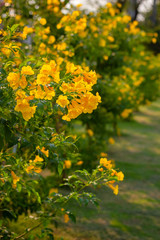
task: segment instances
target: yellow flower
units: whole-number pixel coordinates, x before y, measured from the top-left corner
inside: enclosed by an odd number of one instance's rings
[[[0,180],[4,183],[5,182],[3,178],[0,178]]]
[[[152,43],[156,44],[155,43],[157,42],[157,39],[156,38],[152,38]]]
[[[83,164],[83,161],[78,161],[76,165],[80,166],[81,165]]]
[[[59,6],[58,8],[57,6],[53,8],[53,12],[56,13],[60,12],[59,11]]]
[[[65,107],[68,105],[69,105],[70,102],[69,101],[67,97],[67,96],[60,95],[57,100],[56,103],[62,107],[64,108]]]
[[[112,3],[108,2],[106,5],[107,8],[111,8],[112,7]]]
[[[47,22],[45,18],[41,18],[39,22],[40,22],[41,25],[45,25]]]
[[[21,19],[21,15],[16,15],[15,18],[17,21]]]
[[[116,187],[114,189],[113,193],[116,195],[118,195],[118,185],[116,185]]]
[[[104,169],[102,168],[97,169],[101,172],[103,172]]]
[[[22,67],[21,74],[29,75],[33,75],[34,73],[34,72],[30,66],[24,67],[26,66]]]
[[[105,61],[107,61],[109,57],[105,55],[103,57]]]
[[[122,99],[123,98],[119,96],[118,99],[118,101],[121,101]]]
[[[48,27],[44,29],[44,33],[47,34],[51,33],[50,32],[50,27]]]
[[[18,100],[17,102],[17,106],[16,104],[15,110],[19,112],[19,110],[22,114],[24,119],[27,121],[31,118],[32,118],[36,110],[36,107],[38,106],[35,106],[31,107],[28,102],[24,99],[22,100]]]
[[[34,160],[34,162],[43,162],[45,160],[37,155],[36,156]]]
[[[100,39],[99,44],[100,47],[105,47],[106,45],[106,41],[104,39]]]
[[[9,57],[9,56],[11,52],[10,47],[11,49],[11,44],[7,45],[3,45],[3,48],[1,48],[2,53],[8,57]]]
[[[112,36],[108,36],[107,38],[110,42],[114,42],[114,38]]]
[[[54,142],[57,138],[58,134],[57,133],[53,133],[55,134],[52,134],[52,137],[51,142]]]
[[[101,152],[100,155],[102,157],[107,157],[107,153]]]
[[[27,84],[26,77],[24,76],[22,76],[19,82],[20,87],[23,89],[27,86]]]
[[[67,62],[66,65],[66,73],[73,73],[76,69],[76,67],[73,63]]]
[[[26,168],[26,172],[29,173],[35,168],[33,167],[35,166],[31,165]]]
[[[46,156],[47,158],[49,155],[49,150],[45,150],[45,148],[43,146],[41,150],[40,148],[41,152],[43,152]]]
[[[64,214],[64,221],[66,224],[69,220],[69,218],[68,214]]]
[[[52,70],[50,65],[48,64],[44,64],[41,69],[40,72],[40,74],[50,75]]]
[[[61,29],[62,28],[62,24],[60,23],[57,24],[57,29]]]
[[[23,31],[21,35],[21,36],[23,40],[26,39],[27,35],[27,34],[32,33],[33,33],[34,29],[26,26],[23,28]]]
[[[70,160],[65,160],[64,163],[64,167],[68,169],[71,168],[71,164],[72,164]]]
[[[51,188],[49,191],[49,195],[51,195],[53,193],[58,193],[58,189],[56,188]]]
[[[125,109],[121,114],[121,115],[123,118],[127,118],[132,111],[132,109]]]
[[[48,76],[44,74],[41,74],[41,73],[37,75],[37,84],[45,85],[49,83],[50,83],[50,78],[48,78]]]
[[[122,4],[121,3],[117,3],[117,7],[120,8],[122,7]]]
[[[45,94],[44,100],[45,99],[46,100],[50,100],[55,96],[55,92],[53,88],[54,87],[48,87],[44,86]]]
[[[71,136],[75,141],[77,137],[77,135],[71,135]]]
[[[129,23],[127,22],[131,21],[131,17],[127,15],[124,15],[122,19],[122,21],[125,23]]]
[[[43,34],[42,37],[43,40],[45,40],[49,37],[45,34]]]
[[[79,8],[83,5],[81,4],[77,4],[76,7]]]
[[[52,36],[49,37],[48,44],[53,44],[55,41],[56,40],[54,36],[50,35]]]
[[[115,141],[111,136],[108,140],[108,141],[110,144],[114,144],[115,142]]]
[[[108,161],[107,158],[101,158],[100,161],[100,165],[106,166],[104,165],[106,165]]]
[[[35,169],[34,167],[34,172],[38,173],[42,172],[42,169],[38,167],[36,167]]]
[[[108,162],[107,158],[101,158],[100,161],[100,165],[101,165],[108,169],[109,171],[112,167],[112,164],[110,159]]]
[[[124,177],[124,175],[122,171],[121,171],[116,174],[118,178],[119,181],[123,181]]]
[[[90,129],[87,130],[89,136],[91,136],[91,138],[94,134],[94,132]]]
[[[19,81],[20,77],[19,73],[10,72],[7,78],[7,80],[10,84],[10,85],[13,89],[14,90],[18,88],[19,86]]]
[[[115,188],[112,184],[108,183],[106,184],[112,189],[114,194],[117,195],[118,193],[118,185],[115,186]]]
[[[12,179],[13,177],[13,182],[12,187],[15,188],[16,188],[16,186],[17,182],[21,179],[18,177],[17,176],[13,171],[12,172],[11,170]]]

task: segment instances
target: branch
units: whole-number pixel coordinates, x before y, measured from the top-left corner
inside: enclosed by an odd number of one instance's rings
[[[13,239],[14,240],[20,239],[21,238],[30,232],[39,227],[42,223],[41,221],[39,224],[32,228],[31,228],[26,232],[20,235]]]

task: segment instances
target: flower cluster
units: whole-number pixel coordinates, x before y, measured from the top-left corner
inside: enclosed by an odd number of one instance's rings
[[[109,187],[110,188],[112,189],[114,194],[117,195],[118,193],[118,185],[114,186],[113,184],[117,181],[123,181],[124,177],[124,174],[120,171],[121,172],[117,172],[117,171],[113,169],[113,165],[111,160],[109,160],[106,158],[101,158],[100,161],[100,165],[99,170],[100,172],[107,171],[109,172],[109,176],[113,177],[114,180],[110,180],[108,181],[107,179],[106,183]]]
[[[59,29],[63,27],[64,27],[66,32],[72,33],[73,32],[79,35],[79,36],[83,35],[84,30],[85,31],[87,24],[87,20],[85,16],[81,17],[80,14],[82,12],[78,11],[73,11],[72,14],[69,14],[61,18],[61,20],[59,24],[58,22],[57,28]]]
[[[62,58],[57,58],[57,61],[53,60],[47,61],[43,64],[38,73],[36,77],[34,72],[31,66],[23,66],[20,73],[18,69],[14,69],[14,72],[10,72],[7,79],[11,87],[15,92],[17,104],[14,110],[21,112],[24,118],[27,122],[31,118],[32,118],[36,110],[36,105],[29,103],[35,99],[40,100],[52,100],[53,97],[57,98],[56,103],[63,108],[67,107],[67,113],[61,119],[69,121],[72,119],[77,118],[80,114],[85,113],[90,113],[97,108],[98,105],[101,101],[99,94],[94,95],[91,93],[93,85],[97,83],[97,77],[95,72],[85,70],[81,67],[65,60],[64,62]],[[60,75],[61,69],[62,64],[65,64],[66,73],[62,79],[60,79]],[[56,89],[58,93],[60,90],[62,94],[58,96],[56,94]]]

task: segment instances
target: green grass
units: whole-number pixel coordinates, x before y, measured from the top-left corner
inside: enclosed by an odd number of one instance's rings
[[[141,112],[135,113],[133,122],[121,122],[119,125],[122,137],[115,137],[116,143],[109,148],[109,158],[114,159],[118,168],[124,172],[125,176],[124,182],[120,183],[119,196],[114,196],[110,189],[104,188],[99,189],[96,193],[101,200],[100,204],[100,208],[97,209],[92,206],[84,207],[80,207],[72,206],[78,216],[76,224],[70,222],[66,224],[63,223],[58,229],[54,229],[57,240],[156,240],[160,239],[160,170],[160,101],[157,101],[150,106],[141,108]],[[19,225],[18,232],[23,232]],[[12,225],[13,231],[16,225]],[[23,216],[21,224],[23,226]]]
[[[109,157],[115,160],[117,167],[125,173],[125,180],[120,185],[120,191],[118,196],[114,196],[109,189],[101,189],[96,193],[101,200],[99,209],[97,210],[91,206],[87,207],[75,208],[79,216],[76,224],[69,223],[57,230],[57,236],[63,236],[63,240],[148,240],[160,240],[160,169],[160,100],[147,107],[142,107],[140,113],[135,113],[134,120],[130,122],[121,122],[119,125],[122,137],[116,137],[116,143],[109,148]]]

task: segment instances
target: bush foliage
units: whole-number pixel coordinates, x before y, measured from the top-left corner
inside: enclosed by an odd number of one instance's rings
[[[132,22],[130,17],[119,12],[120,4],[113,6],[109,2],[105,7],[98,9],[96,13],[88,13],[80,10],[81,5],[67,7],[68,1],[51,0],[43,1],[31,1],[9,0],[2,4],[0,22],[1,26],[0,33],[0,104],[0,127],[1,131],[0,142],[0,184],[1,188],[0,195],[0,212],[1,222],[0,235],[4,239],[34,239],[34,228],[42,227],[42,235],[35,235],[40,239],[48,235],[48,239],[53,239],[53,231],[48,227],[51,223],[57,225],[63,215],[65,223],[70,219],[76,221],[76,216],[69,210],[69,203],[74,200],[79,204],[98,204],[96,196],[90,190],[89,186],[96,188],[103,185],[109,187],[116,196],[118,192],[118,186],[116,182],[123,181],[124,175],[120,170],[116,169],[113,161],[107,159],[107,150],[108,144],[115,144],[111,132],[107,126],[112,126],[116,134],[120,135],[117,125],[119,119],[128,119],[134,110],[138,110],[140,105],[149,103],[157,98],[159,94],[159,69],[158,56],[154,56],[146,47],[149,42],[156,43],[157,33],[148,33],[139,29],[137,21]],[[20,236],[15,232],[10,232],[9,221],[17,221],[20,214],[30,215],[32,212],[35,217],[35,225],[32,229],[28,229]]]

